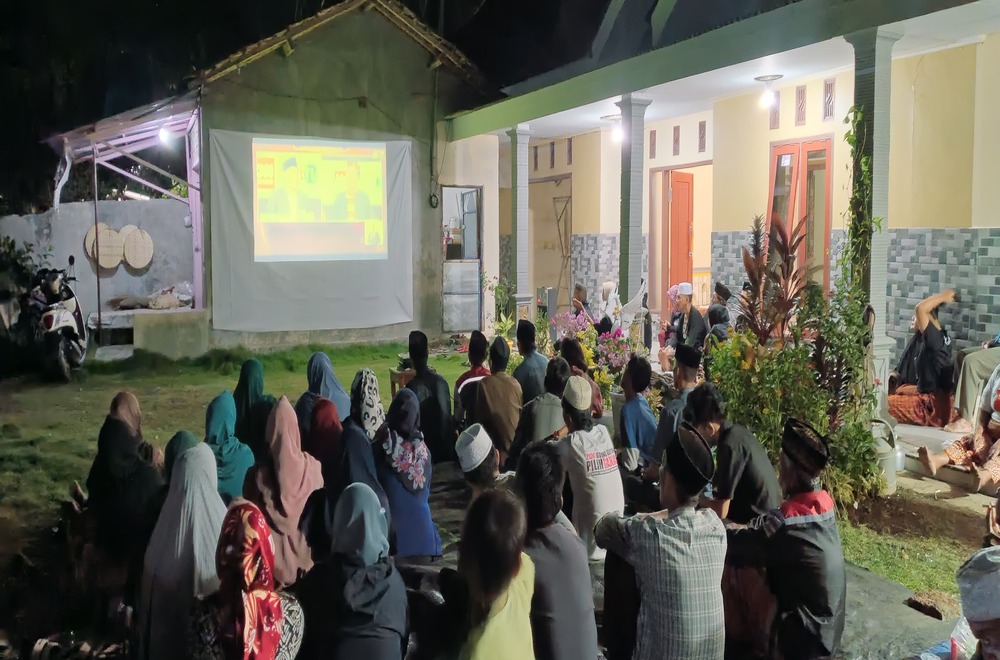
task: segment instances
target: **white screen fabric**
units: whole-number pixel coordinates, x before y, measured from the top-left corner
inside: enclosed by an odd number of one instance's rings
[[[254,184],[252,147],[254,139],[307,140],[316,138],[263,135],[213,129],[209,132],[210,154],[211,266],[213,327],[220,330],[256,332],[361,329],[409,322],[413,319],[412,234],[413,189],[410,142],[403,141],[386,142],[386,192],[388,260],[254,262],[253,216]]]

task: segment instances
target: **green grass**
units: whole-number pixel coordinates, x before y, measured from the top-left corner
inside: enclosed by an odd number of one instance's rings
[[[85,480],[96,449],[96,438],[113,396],[124,388],[136,393],[142,406],[144,438],[161,447],[179,430],[186,429],[202,436],[206,406],[221,390],[234,390],[242,361],[254,354],[246,350],[214,351],[199,359],[174,362],[145,352],[121,363],[91,364],[69,384],[57,385],[29,380],[0,383],[0,568],[43,530],[56,523],[59,501],[64,500],[71,482]],[[288,396],[293,403],[306,388],[305,366],[312,352],[324,349],[330,356],[339,380],[348,390],[358,368],[371,367],[380,380],[380,392],[386,407],[390,398],[389,368],[395,367],[405,347],[397,343],[371,346],[338,347],[308,346],[281,352],[255,355],[265,366],[265,390],[271,394]],[[451,383],[467,368],[465,355],[449,354],[431,357],[431,365]]]

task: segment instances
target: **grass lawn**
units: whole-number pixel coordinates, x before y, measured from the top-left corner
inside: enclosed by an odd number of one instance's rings
[[[241,363],[251,354],[244,351],[215,352],[197,361],[174,363],[143,354],[120,364],[91,364],[75,381],[65,385],[42,383],[29,379],[0,382],[0,572],[5,571],[9,558],[23,549],[38,533],[56,523],[59,501],[64,500],[72,480],[84,481],[95,453],[97,436],[113,396],[123,388],[135,392],[142,406],[144,437],[162,448],[177,430],[186,429],[203,436],[206,406],[221,390],[234,390]],[[265,391],[277,395],[286,394],[293,403],[306,388],[305,366],[313,350],[328,350],[340,382],[349,389],[355,373],[364,366],[373,369],[380,381],[380,392],[387,408],[390,397],[389,369],[398,363],[398,353],[406,351],[404,345],[392,344],[369,347],[334,348],[309,347],[258,356],[265,366]],[[451,383],[467,368],[465,355],[450,354],[431,357],[431,365]]]
[[[142,404],[144,437],[162,447],[177,430],[188,429],[202,436],[206,405],[223,389],[234,389],[241,362],[251,354],[244,351],[216,352],[196,361],[175,363],[145,355],[117,365],[93,365],[74,382],[66,385],[43,384],[29,379],[0,382],[0,574],[7,571],[8,560],[55,523],[58,506],[72,481],[85,479],[96,448],[96,438],[114,393],[125,388],[135,392]],[[977,548],[983,532],[981,518],[916,495],[904,494],[862,505],[841,519],[841,530],[846,559],[917,591],[931,589],[956,594],[955,570]],[[383,403],[389,403],[388,370],[396,364],[403,345],[327,349],[339,378],[347,389],[359,368],[368,366],[379,376]],[[315,346],[259,356],[265,367],[266,392],[287,395],[293,402],[306,387],[305,365]],[[451,383],[467,368],[464,354],[433,355],[430,363]]]

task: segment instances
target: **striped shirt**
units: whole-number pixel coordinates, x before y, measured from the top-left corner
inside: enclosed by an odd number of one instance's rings
[[[714,512],[686,506],[672,512],[626,518],[615,514],[607,514],[599,520],[595,532],[599,546],[619,555],[634,567],[641,597],[637,626],[637,639],[633,660],[659,660],[663,658],[683,658],[687,660],[721,660],[725,650],[725,624],[721,583],[727,547],[726,531],[722,522]]]

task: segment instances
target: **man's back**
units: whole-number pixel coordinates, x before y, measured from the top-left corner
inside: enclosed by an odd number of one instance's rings
[[[547,392],[526,403],[522,409],[518,425],[515,432],[514,441],[510,455],[509,469],[516,469],[516,461],[523,450],[532,442],[549,438],[565,427],[561,398],[555,395]]]
[[[572,522],[586,545],[590,557],[596,559],[603,558],[604,554],[595,544],[593,530],[598,519],[604,514],[614,512],[621,513],[624,509],[624,492],[614,446],[606,428],[598,423],[589,431],[578,430],[564,437],[559,444],[563,461],[573,494]]]
[[[513,442],[514,433],[520,416],[521,402],[521,387],[514,378],[505,372],[499,372],[484,378],[478,382],[478,391],[475,409],[475,422],[480,423],[493,441],[504,460]]]
[[[713,483],[714,497],[718,499],[731,499],[728,518],[736,523],[745,524],[759,515],[778,507],[781,502],[781,491],[774,468],[758,439],[745,427],[726,423],[721,430],[717,451],[717,468]]]
[[[430,368],[417,374],[408,382],[407,387],[416,394],[420,403],[420,427],[430,450],[433,462],[454,461],[454,444],[456,440],[452,415],[450,389],[446,380]]]
[[[597,658],[598,645],[592,586],[586,551],[579,537],[558,524],[554,523],[528,534],[525,545],[525,553],[530,556],[535,566],[535,589],[531,609],[532,630],[536,660],[572,660]]]
[[[533,349],[524,358],[522,362],[514,371],[513,375],[520,385],[522,390],[522,403],[527,403],[544,393],[544,380],[548,359]]]

